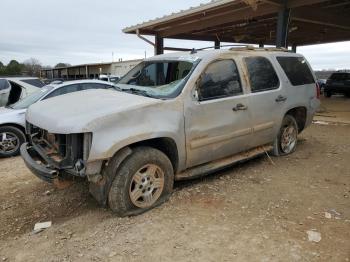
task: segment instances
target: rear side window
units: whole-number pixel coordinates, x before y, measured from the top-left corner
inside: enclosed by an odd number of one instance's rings
[[[293,86],[296,86],[315,83],[315,81],[310,69],[304,57],[277,57],[277,59],[282,68]]]
[[[10,86],[9,82],[5,79],[0,79],[0,90],[2,90],[10,88]]]
[[[80,89],[84,90],[95,89],[105,89],[112,88],[112,86],[108,85],[101,84],[97,83],[85,83],[81,85],[83,87]]]
[[[245,61],[249,75],[250,83],[252,92],[259,92],[276,89],[279,87],[279,80],[277,75],[270,61],[264,57],[246,57]]]
[[[342,80],[350,80],[350,73],[333,73],[330,77],[331,80],[337,80],[341,81]]]
[[[46,85],[41,81],[38,79],[23,79],[25,80],[20,80],[26,83],[34,86],[37,87],[41,88],[42,87]]]
[[[65,86],[57,89],[52,92],[47,96],[44,98],[46,99],[70,93],[79,91],[79,85],[77,84],[73,84],[71,85]]]
[[[242,94],[242,89],[238,71],[235,62],[232,60],[222,60],[214,62],[207,67],[201,78],[199,89],[199,97],[201,101],[222,98]]]

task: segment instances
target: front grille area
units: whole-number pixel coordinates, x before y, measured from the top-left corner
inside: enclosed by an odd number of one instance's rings
[[[74,168],[75,163],[80,159],[83,159],[84,155],[83,144],[84,146],[84,134],[56,134],[50,133],[46,130],[42,129],[31,124],[27,123],[27,132],[30,138],[30,143],[49,165],[61,169],[69,169]]]

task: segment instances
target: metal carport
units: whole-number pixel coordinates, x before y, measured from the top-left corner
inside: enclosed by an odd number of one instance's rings
[[[295,51],[297,46],[344,41],[350,40],[350,0],[344,0],[221,0],[217,0],[206,4],[136,25],[124,29],[123,32],[136,35],[155,46],[155,54],[161,54],[166,50],[182,50],[182,48],[164,47],[164,39],[179,39],[213,41],[216,48],[220,48],[221,42],[269,45],[275,45],[279,47],[285,47],[292,46]],[[150,35],[155,37],[155,43],[151,42],[141,35]]]

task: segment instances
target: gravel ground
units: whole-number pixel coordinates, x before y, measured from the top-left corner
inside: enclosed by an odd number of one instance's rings
[[[33,176],[25,167],[20,157],[0,160],[0,261],[65,261],[328,261],[350,261],[350,125],[313,125],[300,136],[298,149],[292,156],[269,159],[266,155],[204,178],[186,182],[176,183],[174,192],[169,202],[143,215],[129,218],[117,218],[108,210],[99,207],[88,192],[86,183],[78,183],[60,191]],[[36,222],[52,221],[52,227],[37,234],[31,233]],[[321,237],[320,242],[311,242],[308,238],[308,233]]]

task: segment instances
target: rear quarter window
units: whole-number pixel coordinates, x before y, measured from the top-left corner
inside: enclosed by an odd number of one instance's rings
[[[10,88],[10,86],[9,82],[5,79],[0,79],[0,90],[2,90]]]
[[[311,71],[307,63],[305,58],[301,57],[288,57],[282,56],[284,57],[277,57],[277,60],[280,65],[287,76],[292,85],[295,86],[310,84],[316,83],[315,82],[315,81]]]

